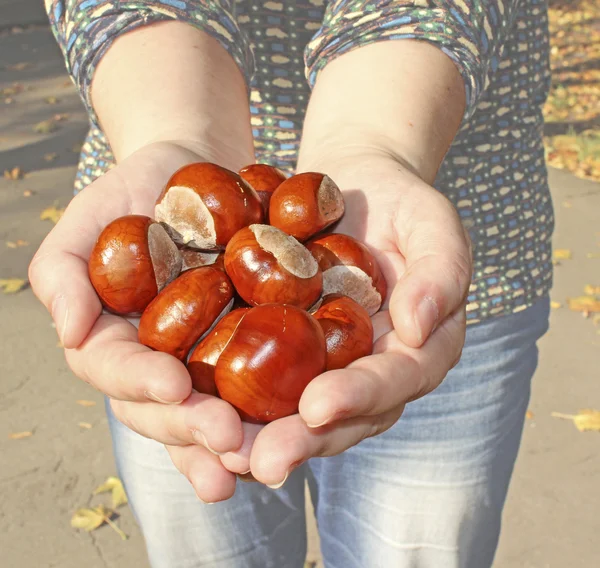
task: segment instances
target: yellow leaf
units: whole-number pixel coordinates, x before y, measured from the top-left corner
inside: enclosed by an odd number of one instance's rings
[[[127,536],[111,519],[115,512],[107,509],[102,505],[92,508],[80,508],[74,513],[71,519],[71,527],[81,529],[90,532],[98,528],[105,522],[119,534],[122,540],[126,540]]]
[[[600,258],[600,253],[587,253],[586,256],[588,259],[599,258]]]
[[[80,399],[82,400],[77,400],[76,403],[82,406],[87,407],[95,406],[96,404],[96,402],[95,401]]]
[[[564,260],[571,259],[572,255],[570,250],[568,249],[555,249],[553,255],[555,260]]]
[[[79,427],[86,429],[90,429],[93,427],[92,424],[85,422],[80,422],[78,423]]]
[[[60,209],[54,205],[44,209],[40,215],[40,220],[50,220],[56,224],[60,219],[64,212],[64,208]]]
[[[0,289],[6,294],[10,294],[17,293],[27,286],[27,281],[23,279],[11,278],[13,279],[0,279]]]
[[[528,419],[532,419],[534,418],[534,414],[529,410],[527,410],[526,414],[526,418]]]
[[[553,417],[572,420],[579,431],[600,431],[600,411],[591,409],[585,409],[580,411],[575,415],[571,415],[554,412],[551,414]]]
[[[30,243],[21,239],[19,239],[15,242],[11,241],[6,241],[6,246],[9,248],[17,248],[22,246],[26,246]]]
[[[4,175],[5,179],[13,180],[17,180],[22,179],[24,174],[23,173],[22,169],[18,166],[16,166],[9,170],[4,170]]]
[[[128,502],[121,480],[116,477],[112,476],[107,478],[107,480],[94,491],[94,495],[111,491],[112,502],[114,509]]]
[[[47,134],[56,131],[58,127],[54,118],[53,118],[37,123],[33,128],[34,132],[42,134]]]
[[[14,439],[16,440],[25,438],[30,437],[34,434],[30,431],[24,431],[22,432],[13,433],[9,434],[9,439]]]
[[[571,298],[568,299],[569,307],[572,311],[587,312],[600,312],[600,301],[591,296],[579,296],[581,297]]]
[[[552,309],[557,309],[562,307],[562,303],[561,303],[557,301],[551,301],[550,304]]]
[[[585,294],[590,296],[595,295],[600,295],[600,286],[594,286],[587,284],[584,288],[584,292]]]
[[[33,193],[31,190],[26,190],[23,192],[23,196],[25,197],[29,197],[34,194]]]
[[[48,96],[50,97],[46,97],[45,102],[48,104],[56,104],[60,101],[54,96]]]
[[[55,160],[58,156],[58,154],[56,153],[48,153],[44,155],[44,160],[47,162],[51,162]]]

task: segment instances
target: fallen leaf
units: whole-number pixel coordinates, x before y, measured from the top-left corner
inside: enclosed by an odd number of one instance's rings
[[[600,253],[587,253],[586,256],[586,258],[591,259],[596,258],[600,258]]]
[[[46,97],[45,102],[52,105],[56,104],[60,101],[59,100],[57,97],[53,96],[48,96],[50,97]]]
[[[12,439],[16,440],[31,437],[34,433],[30,431],[24,431],[22,432],[13,433],[9,434],[9,438]]]
[[[24,190],[23,195],[25,197],[29,197],[34,194],[33,193],[31,190]]]
[[[91,423],[84,422],[80,422],[78,423],[79,427],[86,429],[90,429],[93,427]]]
[[[569,308],[573,311],[584,312],[600,312],[600,300],[598,300],[592,296],[582,296],[574,298],[569,298],[568,300]]]
[[[6,69],[12,71],[20,71],[33,67],[33,63],[29,62],[21,62],[19,63],[10,65],[6,65]]]
[[[112,504],[115,509],[122,505],[127,504],[128,500],[123,487],[121,480],[115,476],[111,476],[92,493],[95,495],[107,492],[111,492]]]
[[[59,113],[61,114],[56,114],[53,116],[53,120],[56,122],[61,122],[66,120],[69,118],[69,114],[67,113]]]
[[[96,404],[96,402],[91,400],[87,400],[81,399],[82,400],[77,400],[76,403],[82,406],[87,407],[95,406]]]
[[[40,215],[40,220],[50,220],[56,224],[60,219],[64,212],[64,208],[60,209],[54,205],[44,209]]]
[[[596,286],[590,285],[589,284],[584,287],[584,293],[587,295],[600,295],[600,286]]]
[[[4,99],[4,103],[7,104],[11,104],[15,101],[14,100],[12,97],[8,97]]]
[[[13,180],[17,180],[22,179],[24,174],[22,170],[18,165],[17,167],[13,167],[12,169],[4,171],[4,176],[6,179]]]
[[[26,246],[30,244],[28,242],[21,239],[16,240],[15,242],[11,241],[6,241],[6,245],[8,248],[12,248],[14,249],[22,246]]]
[[[51,162],[55,160],[58,156],[58,154],[56,153],[48,153],[44,155],[44,160],[47,162]]]
[[[51,133],[59,129],[55,120],[53,118],[37,123],[33,128],[34,132],[42,134],[46,134]]]
[[[600,431],[600,411],[591,409],[580,410],[576,415],[570,415],[556,412],[552,412],[552,417],[558,418],[572,420],[579,431]]]
[[[82,508],[77,510],[73,515],[71,519],[71,526],[74,528],[82,529],[87,532],[91,532],[106,523],[118,533],[122,540],[127,540],[127,535],[111,520],[115,513],[115,512],[105,508],[102,504],[93,508]]]
[[[534,418],[534,414],[529,410],[527,410],[526,414],[526,418],[528,419],[532,419]]]
[[[556,309],[561,308],[563,304],[557,301],[551,301],[550,304],[551,308]]]
[[[572,255],[570,250],[568,249],[558,249],[554,250],[553,255],[554,259],[559,260],[566,260],[571,259]]]
[[[572,203],[567,201],[565,201],[562,203],[563,207],[568,208],[572,208]]]
[[[5,294],[11,294],[16,293],[20,291],[26,287],[27,281],[23,279],[11,278],[13,279],[0,279],[0,287]]]

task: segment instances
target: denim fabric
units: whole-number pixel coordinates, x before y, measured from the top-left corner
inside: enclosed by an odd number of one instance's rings
[[[489,568],[492,564],[500,530],[501,515],[520,440],[538,354],[536,343],[548,328],[549,302],[546,296],[526,310],[469,327],[462,359],[436,391],[408,405],[403,416],[392,429],[333,458],[314,459],[294,472],[283,487],[275,491],[255,483],[239,482],[235,496],[228,501],[209,506],[200,502],[186,479],[174,468],[163,445],[133,433],[115,419],[108,409],[117,465],[145,538],[152,568],[302,568],[306,550],[304,483],[308,479],[317,516],[323,556],[326,568]]]

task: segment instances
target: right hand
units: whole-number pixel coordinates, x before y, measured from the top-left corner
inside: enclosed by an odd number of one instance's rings
[[[176,169],[188,163],[207,160],[196,153],[176,143],[156,143],[140,149],[87,187],[72,200],[61,219],[43,241],[29,266],[29,279],[34,293],[50,312],[63,345],[68,365],[77,376],[109,397],[113,411],[119,420],[136,432],[166,445],[176,466],[187,476],[202,501],[212,502],[230,498],[235,490],[235,474],[224,468],[216,453],[236,451],[243,445],[243,431],[240,419],[233,407],[221,399],[192,391],[191,379],[184,364],[170,355],[152,350],[139,343],[135,326],[122,317],[102,312],[102,306],[88,276],[88,260],[99,234],[108,223],[118,217],[129,214],[141,214],[153,217],[155,201],[167,180]]]

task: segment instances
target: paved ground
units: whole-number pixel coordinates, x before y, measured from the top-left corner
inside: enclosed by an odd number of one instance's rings
[[[131,538],[123,543],[109,527],[87,534],[70,529],[69,520],[73,510],[88,503],[92,489],[114,472],[107,426],[99,395],[69,374],[48,316],[28,289],[14,296],[0,295],[0,490],[0,564],[8,568],[145,567],[143,543],[127,507],[117,522]],[[550,418],[550,411],[573,412],[586,407],[600,408],[600,336],[591,322],[563,307],[552,312],[551,330],[541,343],[541,363],[535,379],[533,402],[508,503],[496,568],[559,568],[596,565],[600,556],[598,503],[599,434],[578,432],[570,423]],[[0,0],[0,27],[11,25],[0,32],[0,90],[18,82],[25,88],[9,105],[0,101],[0,171],[20,165],[28,176],[18,181],[0,179],[0,278],[25,277],[29,260],[51,225],[38,219],[40,211],[56,202],[64,206],[69,200],[77,155],[72,149],[85,133],[85,117],[73,88],[67,84],[62,62],[49,30],[35,26],[10,32],[12,25],[44,22],[38,2]],[[556,247],[572,249],[574,257],[557,267],[554,299],[563,303],[568,296],[580,295],[585,284],[600,285],[600,258],[587,258],[586,253],[600,253],[600,185],[583,181],[559,171],[550,172],[557,213]],[[33,125],[58,113],[70,113],[57,131],[46,135],[32,132]],[[30,439],[12,440],[8,434],[21,431],[34,431]],[[16,249],[5,247],[5,241],[27,240],[30,244]],[[75,404],[78,399],[97,400],[97,406],[85,408]],[[35,64],[19,71],[5,68],[25,61]],[[313,546],[309,558],[318,558],[312,529]],[[43,156],[55,152],[58,158],[48,163]],[[58,104],[50,105],[44,99],[57,96]],[[90,422],[92,429],[80,428],[78,422]],[[25,189],[34,193],[24,198]]]

